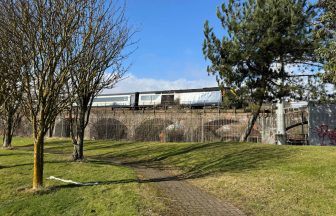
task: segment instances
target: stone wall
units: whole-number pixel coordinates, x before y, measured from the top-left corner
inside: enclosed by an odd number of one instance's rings
[[[155,110],[151,109],[141,110],[135,110],[103,108],[95,108],[92,111],[89,123],[85,132],[86,139],[98,139],[121,140],[135,141],[198,142],[238,141],[247,123],[251,113],[237,112],[230,112],[217,109],[181,109]],[[274,114],[270,113],[261,113],[254,127],[248,141],[275,144],[275,121]],[[58,137],[70,137],[70,129],[68,116],[65,114],[57,117],[53,130],[53,136]],[[21,123],[15,134],[19,136],[31,136],[32,132],[30,123],[24,117]],[[296,119],[291,117],[289,119]]]
[[[218,141],[231,140],[238,141],[242,132],[246,125],[250,115],[249,113],[243,113],[225,112],[216,109],[204,110],[192,110],[188,109],[176,110],[122,110],[118,109],[114,110],[101,108],[93,110],[86,131],[86,139],[93,139],[131,140],[138,141],[172,141],[195,142]],[[68,133],[66,118],[60,118],[56,122],[54,134],[66,136]],[[262,137],[260,132],[262,126],[260,119],[254,127],[249,141],[261,142]],[[266,125],[267,121],[264,121],[263,126],[270,128]]]

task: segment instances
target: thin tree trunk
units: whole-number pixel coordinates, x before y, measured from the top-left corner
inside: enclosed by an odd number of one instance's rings
[[[13,116],[12,112],[8,112],[6,123],[6,125],[4,133],[3,148],[11,148],[13,131]]]
[[[83,149],[84,145],[84,128],[79,134],[79,140],[78,147],[79,159],[82,160],[84,159]]]
[[[12,146],[12,136],[11,131],[7,130],[5,135],[4,138],[3,148],[11,148]]]
[[[79,155],[79,149],[75,133],[74,129],[77,128],[77,119],[78,113],[75,114],[76,118],[74,120],[73,115],[73,108],[71,104],[70,106],[69,114],[70,122],[70,136],[72,140],[73,147],[74,147],[72,156],[74,160],[78,160],[77,159]],[[77,131],[76,132],[77,134]]]
[[[37,190],[40,189],[43,185],[43,168],[44,144],[44,135],[40,132],[36,135],[38,136],[34,138],[34,164],[33,183],[33,189]]]
[[[53,134],[55,123],[52,123],[49,129],[49,138],[52,138],[53,136]]]
[[[79,118],[79,124],[77,128],[77,132],[78,142],[74,143],[74,147],[73,158],[75,160],[83,160],[84,158],[83,150],[84,140],[85,121],[85,116],[86,110],[79,108],[80,109]]]
[[[258,117],[262,106],[263,100],[261,99],[258,101],[257,108],[254,112],[253,110],[251,117],[249,119],[248,124],[240,138],[240,142],[246,142],[248,138],[251,133],[256,121]]]
[[[74,161],[79,160],[79,147],[76,139],[72,139],[73,147],[73,152],[72,156]]]

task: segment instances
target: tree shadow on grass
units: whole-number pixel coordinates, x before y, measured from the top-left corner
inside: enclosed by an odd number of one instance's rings
[[[10,156],[14,156],[25,155],[29,155],[29,153],[25,152],[16,152],[11,150],[9,151],[12,151],[7,154],[0,154],[0,157],[8,156],[6,157]]]
[[[46,139],[44,145],[45,149],[59,148],[63,148],[71,146],[71,141],[69,140],[63,139]],[[33,150],[34,146],[34,145],[32,142],[31,144],[16,146],[14,146],[15,149],[20,150]]]
[[[122,142],[117,144],[109,143],[110,142],[102,143],[98,142],[86,141],[84,145],[84,154],[88,151],[92,151],[110,149],[114,149],[124,145],[131,145],[138,144],[140,143],[132,142]],[[73,148],[73,146],[71,142],[67,142],[67,143],[58,144],[50,146],[46,146],[45,151],[46,153],[55,154],[72,154]]]
[[[14,150],[21,150],[28,151],[33,150],[34,144],[26,144],[28,145],[14,146]]]
[[[245,149],[240,151],[227,154],[222,157],[216,158],[211,159],[194,164],[191,168],[187,169],[185,175],[189,176],[192,178],[198,178],[220,173],[230,172],[233,173],[256,170],[260,169],[273,167],[277,166],[277,163],[280,163],[292,155],[294,150],[290,150],[281,148],[259,148],[255,147],[253,148]]]
[[[78,185],[70,184],[55,186],[51,189],[73,188],[87,186],[92,186],[96,183],[99,185],[110,185],[134,183],[150,183],[168,181],[177,181],[200,178],[220,173],[232,172],[244,172],[273,167],[295,154],[297,150],[290,148],[283,148],[275,146],[263,146],[261,147],[256,144],[255,146],[249,146],[249,148],[236,149],[227,152],[222,156],[209,155],[209,157],[195,162],[191,165],[190,164],[184,168],[182,168],[182,173],[177,175],[166,172],[167,176],[158,178],[136,179],[130,179],[112,180],[93,182],[85,182],[84,185]],[[194,151],[207,150],[211,149],[216,151],[219,148],[224,148],[223,145],[228,145],[229,148],[232,144],[220,143],[209,143],[172,150],[147,160],[139,160],[126,163],[115,161],[115,158],[110,158],[110,155],[104,155],[98,158],[96,157],[90,157],[89,163],[104,165],[125,166],[136,169],[140,168],[144,169],[153,167],[154,164],[170,157],[174,158],[174,162],[169,164],[171,166],[180,166],[179,164],[188,159],[182,156]],[[161,164],[159,172],[168,168]],[[180,156],[177,158],[173,157]]]
[[[215,143],[197,144],[181,148],[172,148],[160,154],[144,159],[137,159],[139,156],[148,154],[149,150],[146,148],[135,150],[137,155],[131,154],[134,158],[127,158],[127,152],[125,158],[121,158],[123,160],[116,165],[123,165],[132,167],[141,166],[166,168],[165,167],[162,162],[167,159],[170,159],[167,165],[180,168],[191,178],[201,177],[223,172],[240,172],[264,168],[271,166],[275,166],[285,160],[292,155],[296,153],[297,150],[292,148],[284,148],[277,146],[268,146],[261,144],[256,144],[249,146],[244,146],[239,143],[227,143],[219,142]],[[89,157],[97,161],[92,163],[96,163],[98,162],[108,164],[119,159],[120,159],[120,155],[116,155],[110,153]],[[231,148],[235,145],[242,145],[242,148],[237,147]],[[213,154],[217,152],[223,152],[223,154]]]
[[[135,144],[139,144],[139,142],[130,142],[124,141],[126,142],[114,143],[97,143],[93,143],[87,144],[85,150],[95,150],[110,149],[114,149],[125,146],[125,145],[130,146]]]
[[[0,170],[2,169],[6,169],[20,167],[28,166],[32,166],[35,164],[31,163],[25,163],[23,164],[8,165],[2,166],[1,164],[0,169]],[[66,161],[45,161],[44,164],[55,164],[62,163],[66,163]]]
[[[216,142],[216,143],[193,144],[189,146],[185,147],[171,148],[168,143],[166,149],[162,149],[162,145],[156,148],[143,148],[138,142],[139,146],[131,149],[127,149],[127,152],[109,152],[95,156],[89,157],[93,159],[104,160],[111,160],[120,159],[124,161],[121,165],[134,165],[145,164],[162,161],[171,157],[179,156],[180,155],[187,154],[194,151],[219,147],[225,145],[225,143]],[[150,153],[158,153],[157,155],[150,158],[142,159],[136,159],[139,157],[146,155],[150,155]]]
[[[45,147],[52,146],[54,146],[59,147],[61,143],[62,144],[69,143],[69,140],[55,139],[46,139],[45,142]],[[16,146],[14,144],[14,148],[20,150],[33,150],[34,144],[32,140],[32,143],[29,144]]]
[[[221,142],[211,143],[169,146],[171,144],[146,147],[137,142],[132,143],[124,142],[126,143],[111,144],[111,147],[105,143],[97,143],[97,149],[106,149],[111,148],[111,152],[88,157],[88,163],[118,166],[126,166],[132,168],[149,168],[153,167],[163,169],[167,169],[164,163],[170,166],[180,168],[183,174],[175,175],[171,174],[161,178],[135,179],[108,180],[98,182],[98,185],[107,185],[137,183],[145,183],[167,181],[176,181],[200,178],[220,173],[233,172],[240,172],[251,171],[260,169],[269,168],[278,164],[295,154],[298,150],[294,148],[287,148],[276,146],[257,144],[252,145],[236,143],[225,143]],[[85,182],[84,185],[67,184],[52,187],[51,189],[71,188],[78,187],[89,186],[96,182]],[[0,169],[23,166],[34,165],[31,163],[27,164],[19,164],[10,166],[0,167]],[[46,163],[64,163],[64,161],[46,161]],[[115,149],[119,147],[129,147],[124,145],[130,145],[133,148],[119,149]],[[55,151],[61,146],[51,146]],[[141,158],[148,155],[152,155],[144,159]],[[124,159],[120,163],[117,159]],[[89,150],[95,150],[95,147]],[[169,159],[168,163],[164,161]]]

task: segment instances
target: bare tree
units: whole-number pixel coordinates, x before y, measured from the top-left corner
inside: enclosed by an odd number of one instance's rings
[[[73,110],[73,103],[70,104],[71,132],[74,147],[73,156],[73,160],[83,160],[84,133],[85,129],[88,124],[91,109],[94,98],[105,88],[112,88],[116,82],[118,82],[127,69],[122,64],[131,52],[125,53],[125,48],[133,44],[130,40],[134,32],[129,27],[125,18],[125,7],[116,5],[116,3],[107,5],[104,0],[90,0],[82,14],[84,18],[81,22],[71,47],[71,52],[78,60],[71,72],[71,78],[68,91],[74,93],[76,106]]]
[[[0,108],[4,102],[6,94],[5,90],[6,88],[6,83],[8,79],[9,76],[8,71],[8,66],[7,61],[8,57],[6,55],[7,46],[6,39],[8,38],[7,35],[8,35],[5,30],[5,25],[3,25],[7,22],[5,14],[6,12],[5,8],[3,6],[3,2],[1,2],[0,7]]]
[[[23,90],[22,86],[20,82],[20,78],[16,79],[14,78],[7,81],[5,86],[6,96],[6,97],[0,111],[1,113],[1,120],[3,127],[3,148],[12,148],[12,138],[16,128],[21,120],[23,113],[21,107],[22,98]]]
[[[15,129],[22,115],[20,109],[23,90],[22,79],[22,72],[26,64],[22,50],[22,38],[17,35],[15,37],[15,23],[14,14],[9,10],[10,1],[1,1],[0,6],[0,47],[1,55],[0,60],[2,79],[1,87],[3,99],[0,108],[1,120],[4,127],[4,139],[3,148],[11,148],[12,137]]]
[[[15,63],[15,70],[8,68],[6,63],[11,55],[4,53],[0,54],[0,66],[1,72],[7,72],[19,71],[21,75],[18,87],[22,88],[22,104],[24,112],[32,124],[34,141],[34,164],[33,189],[38,189],[43,186],[44,138],[50,128],[55,121],[56,117],[75,101],[78,109],[78,118],[77,137],[75,141],[79,140],[79,146],[83,146],[84,130],[87,124],[93,99],[103,88],[110,87],[119,80],[124,71],[121,64],[127,56],[121,53],[127,45],[131,34],[124,16],[123,8],[109,6],[102,0],[2,0],[0,10],[5,12],[0,17],[0,26],[13,35],[2,39],[15,47],[9,50],[16,56],[23,55],[21,59],[26,61]],[[76,146],[75,159],[83,159],[83,149]],[[0,84],[1,92],[6,83],[1,79]],[[105,73],[109,67],[111,73]],[[4,73],[0,77],[4,77]]]
[[[43,184],[43,168],[44,138],[50,125],[54,121],[56,117],[67,105],[70,98],[65,90],[65,87],[70,77],[70,66],[76,60],[68,58],[67,50],[70,45],[75,32],[77,30],[81,14],[82,1],[76,0],[19,0],[15,1],[9,1],[7,11],[10,11],[13,19],[11,27],[15,33],[15,37],[23,38],[23,43],[20,47],[29,63],[22,72],[23,100],[23,104],[25,112],[32,124],[34,141],[34,164],[33,189],[39,189]]]

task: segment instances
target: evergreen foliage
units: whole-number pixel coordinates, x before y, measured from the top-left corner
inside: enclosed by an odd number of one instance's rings
[[[285,66],[294,65],[301,65],[305,63],[314,62],[314,50],[316,47],[316,43],[314,39],[311,22],[316,17],[316,13],[313,7],[304,0],[258,0],[238,1],[230,0],[228,4],[223,4],[217,8],[217,16],[220,20],[224,31],[221,40],[215,33],[206,20],[204,27],[204,32],[205,38],[203,48],[203,52],[205,56],[211,63],[208,67],[208,73],[215,74],[220,86],[231,88],[237,92],[243,88],[247,89],[248,94],[246,95],[252,102],[257,104],[251,123],[248,127],[244,139],[246,140],[249,133],[259,113],[262,103],[267,100],[271,100],[275,98],[281,98],[289,95],[295,86],[292,81],[292,71],[286,70]]]
[[[325,72],[323,75],[324,81],[331,83],[336,84],[336,1],[330,0],[319,0],[318,6],[321,10],[321,15],[318,20],[316,31],[316,36],[319,41],[319,48],[317,49],[317,53],[321,59],[324,63]]]

